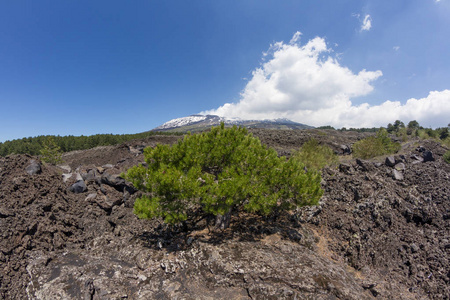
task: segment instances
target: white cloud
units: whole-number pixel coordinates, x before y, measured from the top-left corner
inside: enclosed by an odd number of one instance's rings
[[[362,31],[369,31],[371,29],[372,25],[372,21],[371,16],[367,14],[368,15],[365,15],[363,22],[362,20],[362,25],[360,29]]]
[[[364,127],[383,126],[398,119],[407,122],[411,120],[416,120],[425,126],[444,126],[449,122],[450,110],[450,90],[430,92],[426,98],[418,99],[409,99],[404,105],[397,101],[387,101],[379,105],[370,105],[366,103],[356,106],[352,104],[351,99],[355,97],[367,95],[373,90],[372,82],[382,76],[382,71],[368,71],[364,69],[356,73],[345,67],[340,65],[336,58],[330,57],[330,52],[323,38],[317,37],[309,41],[304,45],[300,44],[300,35],[298,31],[288,44],[279,42],[272,45],[266,55],[267,61],[252,72],[252,77],[248,82],[241,94],[239,102],[235,103],[227,103],[217,109],[201,112],[205,114],[215,114],[226,117],[238,117],[244,119],[261,119],[288,118],[295,121],[314,126],[331,125],[338,128],[343,127]]]
[[[396,51],[397,51],[401,48],[399,46],[395,46],[392,48]]]

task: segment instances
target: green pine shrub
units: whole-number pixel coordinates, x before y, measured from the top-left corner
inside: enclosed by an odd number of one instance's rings
[[[40,151],[41,156],[41,160],[47,163],[53,164],[54,165],[59,164],[63,162],[62,157],[62,152],[60,147],[55,143],[54,139],[50,136],[51,137],[48,137],[43,146],[43,147]]]
[[[443,158],[445,162],[450,164],[450,150],[448,150],[443,156]]]
[[[304,163],[307,169],[321,170],[323,167],[331,165],[338,162],[337,156],[330,147],[323,145],[319,145],[318,141],[313,138],[303,144],[299,151],[294,154],[293,158],[298,160],[303,163]]]
[[[163,217],[166,222],[171,224],[208,215],[223,216],[233,211],[243,210],[266,215],[275,210],[289,210],[300,206],[317,204],[323,192],[320,186],[321,178],[320,174],[313,170],[306,172],[303,164],[296,159],[287,160],[283,157],[279,158],[275,150],[263,146],[258,138],[253,137],[245,128],[225,128],[223,123],[220,127],[213,127],[211,131],[193,135],[189,134],[172,146],[158,145],[154,148],[145,148],[144,153],[146,164],[132,167],[124,176],[137,188],[143,191],[145,195],[135,201],[134,212],[141,218]]]
[[[386,129],[382,128],[377,132],[376,136],[371,136],[361,140],[357,142],[353,145],[353,157],[358,158],[366,159],[387,154],[391,154],[396,152],[400,150],[401,146],[398,142],[392,142],[387,133]]]

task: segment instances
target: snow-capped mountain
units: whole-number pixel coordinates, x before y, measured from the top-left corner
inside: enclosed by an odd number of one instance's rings
[[[313,127],[286,119],[281,118],[272,120],[244,120],[237,118],[227,118],[214,115],[193,115],[185,117],[171,120],[152,130],[155,131],[177,131],[181,132],[186,131],[199,131],[207,129],[212,126],[216,126],[223,122],[227,125],[236,125],[251,128],[285,129],[302,129],[313,128]]]

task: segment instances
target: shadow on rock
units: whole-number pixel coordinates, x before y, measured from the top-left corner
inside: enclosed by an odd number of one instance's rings
[[[214,227],[214,217],[210,216],[202,219],[194,223],[185,222],[181,224],[171,225],[161,223],[152,231],[143,233],[135,237],[143,242],[144,246],[154,250],[165,250],[169,252],[175,252],[189,249],[192,244],[198,241],[214,245],[219,245],[227,242],[231,240],[242,242],[256,242],[261,240],[270,235],[278,234],[283,239],[311,248],[313,247],[316,238],[312,232],[298,222],[296,215],[285,212],[277,215],[263,216],[245,213],[235,214],[228,229],[221,230]]]

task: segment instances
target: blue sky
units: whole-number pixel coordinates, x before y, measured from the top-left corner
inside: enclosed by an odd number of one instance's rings
[[[171,119],[198,113],[214,113],[229,117],[254,118],[286,117],[311,126],[332,125],[336,127],[381,126],[400,118],[404,123],[416,118],[423,126],[442,127],[450,123],[450,0],[414,0],[382,1],[378,0],[306,1],[215,0],[211,1],[68,1],[19,1],[0,2],[0,141],[39,135],[89,135],[99,133],[135,133],[149,130]]]

